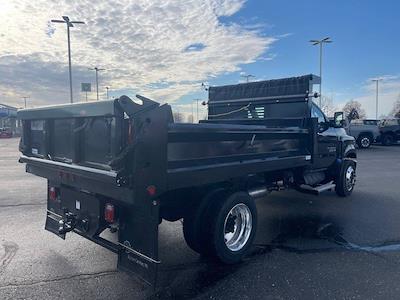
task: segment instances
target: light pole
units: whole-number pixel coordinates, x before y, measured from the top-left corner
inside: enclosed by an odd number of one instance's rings
[[[108,101],[109,98],[109,91],[110,87],[106,86],[105,89],[106,87],[106,95]]]
[[[70,21],[69,17],[67,16],[62,16],[63,20],[51,20],[51,22],[56,23],[65,23],[67,27],[67,31],[68,49],[69,69],[69,73],[70,93],[70,102],[73,103],[73,99],[72,82],[72,77],[71,56],[70,37],[70,27],[74,27],[73,24],[85,24],[84,22],[80,21]]]
[[[27,101],[26,100],[31,97],[27,96],[24,96],[22,97],[24,100],[24,108],[27,108]]]
[[[196,102],[196,112],[197,122],[199,122],[199,104],[198,106],[199,102],[200,99],[196,98],[198,99],[194,99]]]
[[[310,40],[309,42],[313,44],[311,45],[319,45],[320,47],[320,69],[320,75],[319,73],[320,78],[319,95],[319,106],[321,106],[322,94],[322,63],[323,45],[325,43],[332,43],[332,40],[328,37],[325,38],[320,40]]]
[[[253,77],[254,79],[255,77],[256,76],[249,74],[247,75],[240,75],[240,77],[246,78],[246,83],[250,82],[249,81],[249,78]]]
[[[192,123],[194,123],[194,113],[193,106],[193,102],[191,102],[191,109]]]
[[[95,67],[93,68],[87,68],[90,70],[95,70],[96,76],[96,89],[97,97],[97,101],[99,101],[99,97],[98,84],[98,71],[102,71],[106,69],[97,68],[99,67]]]
[[[376,83],[376,118],[374,119],[378,120],[378,104],[379,88],[379,81],[383,81],[382,80],[381,78],[375,78],[377,79],[372,79],[371,81]]]

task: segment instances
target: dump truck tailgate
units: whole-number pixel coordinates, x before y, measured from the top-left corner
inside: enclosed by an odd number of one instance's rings
[[[19,116],[23,122],[23,138],[21,144],[21,150],[24,155],[48,160],[55,161],[107,170],[111,170],[110,164],[112,161],[125,146],[127,127],[123,112],[114,101],[100,101],[94,105],[91,103],[81,103],[67,106],[63,105],[20,111]]]

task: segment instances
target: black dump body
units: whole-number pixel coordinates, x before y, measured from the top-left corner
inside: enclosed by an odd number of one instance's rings
[[[138,104],[125,96],[115,100],[27,109],[18,112],[23,124],[23,134],[20,146],[21,155],[20,162],[26,163],[26,171],[47,178],[50,186],[56,186],[67,199],[86,199],[88,219],[92,218],[90,229],[77,226],[75,232],[100,244],[119,254],[118,267],[133,272],[150,282],[155,280],[155,271],[159,262],[158,247],[158,227],[162,202],[171,192],[197,188],[244,178],[250,174],[267,174],[271,172],[311,166],[314,151],[315,123],[310,115],[312,85],[320,79],[312,75],[307,76],[222,87],[209,87],[209,119],[198,124],[179,124],[173,122],[171,108],[140,96],[142,103]],[[106,202],[111,202],[120,207],[119,218],[118,244],[111,243],[98,236],[107,227],[101,215]],[[53,203],[49,200],[46,228],[62,237],[66,235],[58,233],[58,221],[68,210],[81,217],[84,213],[75,209],[73,203]]]
[[[279,98],[284,99],[284,98],[289,99],[295,97],[302,97],[307,93],[311,93],[313,89],[312,85],[321,83],[319,77],[311,74],[304,76],[258,81],[232,85],[218,86],[213,86],[209,87],[209,102],[218,102],[227,101],[248,99],[251,101],[262,99],[275,99]]]
[[[209,88],[209,115],[208,120],[234,120],[243,119],[252,121],[261,119],[270,124],[274,125],[274,120],[278,126],[286,127],[291,125],[298,126],[298,123],[290,123],[291,119],[303,120],[304,118],[309,117],[309,95],[312,91],[313,85],[320,82],[319,78],[313,75],[307,75],[305,76],[255,82]]]

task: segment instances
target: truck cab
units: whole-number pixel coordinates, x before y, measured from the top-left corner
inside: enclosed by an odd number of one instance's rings
[[[311,109],[311,117],[317,119],[318,127],[318,140],[320,151],[328,153],[331,151],[333,152],[333,143],[336,147],[335,157],[340,159],[345,158],[351,158],[356,159],[355,138],[349,135],[346,131],[343,125],[343,113],[339,112],[335,113],[333,120],[329,120],[320,108],[313,101]],[[332,163],[332,160],[328,160],[321,163],[322,168],[323,167]]]

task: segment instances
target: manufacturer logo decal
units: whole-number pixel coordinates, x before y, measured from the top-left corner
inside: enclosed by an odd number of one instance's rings
[[[149,267],[147,263],[141,261],[135,257],[130,254],[127,255],[128,260],[146,269],[149,269]]]

